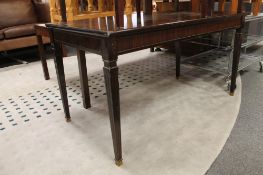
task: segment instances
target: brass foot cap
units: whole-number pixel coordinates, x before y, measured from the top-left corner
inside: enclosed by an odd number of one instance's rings
[[[83,107],[86,109],[92,108],[91,107],[92,106],[90,104]]]
[[[70,117],[66,117],[66,122],[71,122],[71,118]]]
[[[115,160],[115,163],[119,168],[122,164],[123,166],[123,160]]]
[[[234,96],[234,92],[230,92],[230,96]]]

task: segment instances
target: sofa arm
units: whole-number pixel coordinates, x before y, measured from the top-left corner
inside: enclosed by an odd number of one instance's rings
[[[34,4],[36,13],[38,20],[39,23],[49,23],[51,21],[50,14],[50,9],[49,4],[47,1],[46,3],[42,2],[36,2],[35,0]]]

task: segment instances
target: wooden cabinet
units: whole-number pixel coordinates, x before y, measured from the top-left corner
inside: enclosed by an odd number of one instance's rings
[[[254,16],[256,16],[260,13],[262,2],[262,0],[253,0],[252,5],[252,12]]]
[[[66,4],[66,14],[68,21],[84,19],[97,17],[108,16],[114,16],[114,0],[65,0]],[[183,1],[179,2],[179,0],[174,0],[171,2],[161,2],[156,0],[157,8],[158,11],[167,11],[165,12],[174,11],[184,11],[201,12],[209,15],[209,11],[206,9],[212,9],[214,2],[218,2],[218,10],[222,12],[225,10],[225,6],[226,0],[195,0]],[[49,0],[50,6],[50,10],[51,18],[52,22],[57,21],[61,21],[60,6],[60,0]],[[253,15],[258,15],[262,4],[262,0],[243,0],[246,2],[252,3],[252,9]],[[135,0],[124,0],[125,6],[125,12],[129,14],[133,12],[135,8]],[[152,13],[152,0],[144,0],[144,9],[146,13]],[[231,0],[231,6],[230,8],[232,13],[236,13],[238,5],[238,0]],[[81,8],[81,3],[82,5],[84,1],[84,4],[88,4],[86,8]]]

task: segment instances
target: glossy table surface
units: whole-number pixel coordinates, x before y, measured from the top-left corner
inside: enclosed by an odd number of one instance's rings
[[[162,13],[155,12],[151,15],[145,15],[141,12],[141,16],[138,20],[137,13],[133,13],[129,15],[124,15],[124,27],[116,27],[115,20],[115,16],[110,16],[90,19],[74,21],[72,22],[61,22],[57,23],[47,24],[48,27],[55,28],[79,31],[83,31],[87,33],[94,33],[108,36],[113,34],[130,31],[147,29],[160,28],[168,25],[177,26],[190,24],[202,22],[206,22],[213,21],[217,19],[227,18],[232,16],[236,16],[236,14],[223,13],[215,13],[211,16],[202,17],[200,13],[188,12],[163,13]]]

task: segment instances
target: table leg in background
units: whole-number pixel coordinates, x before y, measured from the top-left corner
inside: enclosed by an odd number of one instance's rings
[[[233,96],[234,94],[234,92],[236,88],[236,81],[238,70],[240,55],[241,50],[241,46],[242,38],[241,29],[237,29],[235,34],[234,43],[233,58],[232,65],[231,80],[230,91],[230,95]]]
[[[57,42],[54,42],[55,54],[55,59],[54,59],[57,75],[58,83],[61,95],[61,98],[63,105],[66,121],[69,122],[70,120],[70,115],[68,101],[66,86],[65,76],[64,69],[63,61],[62,50],[61,44]]]
[[[43,40],[41,35],[36,35],[38,44],[39,56],[41,60],[43,71],[45,80],[49,80],[50,79],[49,72],[47,65],[46,58],[44,54],[44,47]]]
[[[176,56],[176,77],[178,80],[180,76],[180,72],[181,60],[181,52],[180,41],[176,41],[175,44],[175,50],[176,54],[175,52]]]
[[[85,109],[89,108],[91,107],[90,98],[89,88],[88,79],[86,63],[85,51],[81,50],[78,49],[77,52],[78,65],[79,69],[80,79],[81,88],[83,101],[83,105]]]

